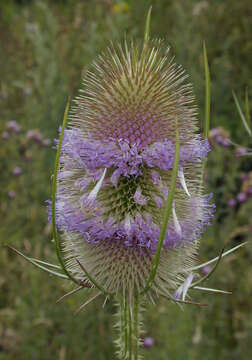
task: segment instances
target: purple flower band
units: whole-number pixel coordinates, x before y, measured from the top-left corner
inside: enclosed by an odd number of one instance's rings
[[[162,170],[171,170],[173,166],[175,151],[175,145],[173,141],[169,140],[154,143],[145,147],[140,147],[139,143],[130,144],[128,140],[119,139],[119,140],[111,138],[102,142],[99,140],[88,140],[83,137],[78,129],[71,129],[65,131],[64,139],[62,148],[62,152],[69,158],[65,161],[66,167],[70,169],[77,166],[79,168],[93,171],[102,168],[111,168],[115,169],[111,177],[111,182],[117,185],[118,178],[121,176],[141,175],[143,166],[146,165],[150,168],[158,168]],[[194,162],[198,159],[204,159],[210,150],[210,146],[207,140],[200,140],[199,136],[194,139],[193,144],[181,146],[180,157],[180,165],[182,168],[185,162]]]

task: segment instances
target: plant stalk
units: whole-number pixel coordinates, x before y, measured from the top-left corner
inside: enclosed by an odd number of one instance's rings
[[[140,294],[136,293],[132,296],[128,293],[121,296],[119,300],[119,320],[120,338],[116,341],[119,349],[118,354],[118,358],[121,360],[139,360],[139,349],[140,341],[139,337],[140,327],[140,302],[139,295]]]

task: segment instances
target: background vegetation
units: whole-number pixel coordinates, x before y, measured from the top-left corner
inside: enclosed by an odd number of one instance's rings
[[[243,102],[245,87],[252,93],[251,62],[252,45],[251,30],[251,1],[146,0],[115,1],[111,0],[71,0],[59,1],[5,0],[0,2],[0,101],[1,105],[0,140],[0,191],[1,245],[10,244],[31,256],[56,262],[44,201],[50,197],[51,177],[55,153],[51,146],[61,120],[67,96],[74,96],[80,84],[82,76],[93,58],[108,45],[110,40],[123,39],[126,33],[127,37],[142,38],[145,18],[148,7],[153,4],[153,11],[151,29],[152,36],[164,38],[171,46],[171,52],[176,54],[176,60],[186,68],[194,85],[201,116],[203,112],[204,90],[204,75],[202,51],[202,41],[206,39],[213,84],[212,127],[217,129],[210,134],[213,149],[208,162],[206,185],[214,194],[217,210],[214,223],[201,241],[200,261],[216,256],[225,243],[229,247],[251,238],[252,188],[252,159],[241,155],[249,144],[249,139],[241,123],[232,98],[232,87]],[[72,315],[83,300],[83,294],[77,294],[57,305],[55,301],[70,288],[68,284],[44,274],[2,246],[0,256],[0,360],[57,359],[61,360],[90,359],[108,360],[113,358],[113,303],[103,308],[99,300],[89,306],[86,311],[76,316]],[[159,360],[236,359],[247,360],[252,358],[252,317],[251,313],[252,273],[251,267],[252,251],[250,245],[223,261],[213,279],[209,281],[209,286],[234,291],[232,296],[201,295],[195,291],[195,299],[209,304],[208,308],[200,309],[188,305],[183,312],[175,306],[161,301],[156,308],[149,306],[146,311],[145,358]],[[154,344],[148,347],[147,337],[154,339]],[[242,145],[237,147],[229,143],[229,139]]]

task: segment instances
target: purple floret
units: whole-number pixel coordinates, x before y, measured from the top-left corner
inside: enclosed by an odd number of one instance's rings
[[[111,138],[103,141],[84,137],[79,129],[73,128],[65,131],[62,144],[61,167],[58,176],[61,192],[57,195],[56,210],[56,223],[59,230],[80,234],[86,242],[93,244],[104,241],[120,241],[129,247],[137,245],[141,248],[148,248],[153,254],[156,250],[160,234],[160,226],[148,212],[141,212],[150,199],[146,196],[141,187],[137,185],[132,194],[121,195],[117,196],[128,197],[128,201],[134,202],[138,210],[133,215],[129,213],[123,221],[105,214],[102,205],[89,190],[94,188],[94,183],[98,184],[104,173],[110,174],[102,182],[100,188],[105,192],[108,186],[117,187],[119,179],[132,177],[136,179],[142,176],[144,171],[149,168],[150,183],[157,189],[149,193],[153,206],[156,204],[157,212],[163,205],[168,196],[169,186],[162,180],[160,170],[172,170],[175,156],[175,142],[169,139],[144,146],[138,142],[132,144],[126,139],[117,139]],[[209,225],[214,212],[214,205],[210,203],[211,195],[193,196],[189,199],[186,193],[186,204],[189,201],[190,216],[186,215],[178,220],[176,214],[170,218],[162,246],[172,249],[181,247],[199,238],[205,227]],[[197,136],[189,143],[182,143],[180,150],[180,166],[181,172],[184,165],[205,158],[210,149],[209,142]],[[64,192],[64,184],[68,184],[70,180],[70,192],[73,187],[80,196],[73,201],[69,195],[68,191]],[[49,218],[51,217],[51,206],[49,202],[48,210]],[[79,170],[78,176],[73,181],[73,174]],[[181,189],[182,185],[178,182],[177,187]],[[120,201],[114,205],[120,206]]]
[[[84,240],[93,244],[111,239],[123,241],[126,246],[132,246],[136,245],[147,248],[154,253],[156,250],[160,234],[160,227],[155,224],[150,214],[144,217],[139,214],[135,218],[130,221],[128,228],[123,221],[119,225],[114,218],[109,218],[105,220],[102,216],[103,215],[96,202],[89,203],[88,211],[85,213],[82,206],[76,208],[69,204],[62,194],[56,203],[56,223],[59,230],[78,233],[82,235]],[[198,199],[191,199],[192,212],[197,210],[192,208],[200,201],[202,204],[203,216],[200,222],[194,217],[189,221],[182,220],[180,224],[182,232],[182,236],[176,232],[173,221],[169,222],[164,240],[163,245],[171,249],[178,248],[199,238],[206,226],[208,226],[213,215],[215,207],[214,204],[210,204],[211,195],[205,195]],[[51,223],[51,202],[48,200],[48,218]],[[86,198],[81,200],[85,206],[87,203]],[[90,211],[93,217],[90,220]]]
[[[65,162],[72,167],[74,163],[79,168],[87,169],[92,171],[99,168],[113,168],[114,172],[111,179],[112,183],[116,184],[120,176],[127,177],[133,175],[138,176],[142,174],[142,169],[144,165],[151,168],[157,167],[162,170],[168,170],[172,169],[175,155],[175,145],[170,139],[162,142],[156,142],[151,145],[144,148],[140,147],[139,143],[130,144],[128,140],[121,139],[117,140],[112,138],[103,142],[96,140],[88,140],[83,137],[79,130],[75,129],[71,129],[65,131],[62,147],[62,151],[69,159]],[[204,159],[210,150],[210,146],[207,140],[201,140],[197,138],[192,145],[185,145],[181,146],[180,157],[180,165],[182,166],[187,162],[193,162],[198,159]]]

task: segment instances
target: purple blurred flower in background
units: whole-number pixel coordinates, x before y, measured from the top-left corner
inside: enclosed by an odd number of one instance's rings
[[[43,140],[43,145],[46,147],[50,145],[51,144],[51,140],[50,139],[47,139]]]
[[[14,199],[16,195],[15,191],[13,190],[12,190],[8,192],[8,196],[10,199]]]
[[[26,88],[24,88],[23,91],[26,96],[28,96],[32,94],[32,89],[28,87]]]
[[[17,166],[18,167],[15,167],[12,171],[13,175],[17,176],[21,174],[22,174],[22,169],[21,168]]]
[[[7,138],[8,140],[9,135],[10,134],[6,131],[3,131],[1,135],[2,139],[6,140]]]
[[[201,271],[203,275],[207,275],[211,272],[212,268],[209,266],[204,266],[201,270]]]
[[[234,208],[236,205],[237,201],[236,200],[232,198],[233,199],[229,199],[228,202],[228,206],[232,208]]]
[[[247,151],[244,147],[240,147],[240,146],[236,148],[235,151],[235,156],[238,157],[244,156],[247,155]]]
[[[153,346],[155,342],[153,338],[151,337],[144,337],[143,342],[145,348],[149,348]]]
[[[247,194],[243,192],[240,192],[237,196],[237,201],[241,203],[245,201],[246,201],[247,197]]]
[[[229,147],[231,144],[229,133],[223,128],[221,127],[217,127],[219,128],[214,128],[210,130],[209,135],[210,141],[211,143],[215,143],[224,147]]]
[[[41,133],[40,134],[39,130],[35,129],[33,130],[28,130],[26,134],[27,139],[32,142],[35,142],[39,144],[42,144],[43,139]]]
[[[248,179],[248,174],[246,173],[241,173],[240,178],[243,182],[244,181]]]
[[[10,122],[9,120],[6,124],[7,131],[11,133],[16,133],[20,132],[21,128],[19,124],[16,121],[12,120]]]

